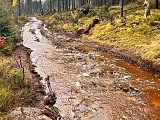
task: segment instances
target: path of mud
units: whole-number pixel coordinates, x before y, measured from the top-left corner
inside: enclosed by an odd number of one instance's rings
[[[42,21],[38,20],[35,18],[30,18],[30,21],[22,28],[23,34],[23,44],[27,47],[33,50],[30,57],[33,63],[37,66],[35,70],[40,74],[43,79],[42,81],[43,83],[48,74],[50,77],[51,87],[53,91],[55,91],[58,99],[56,105],[59,109],[62,119],[67,120],[113,120],[117,119],[130,120],[151,120],[160,119],[160,86],[159,79],[150,73],[141,69],[122,60],[113,57],[107,54],[96,49],[97,44],[91,44],[80,39],[72,38],[59,33],[53,31],[49,31],[43,25]]]

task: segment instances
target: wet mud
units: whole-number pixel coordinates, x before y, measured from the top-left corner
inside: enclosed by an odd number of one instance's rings
[[[23,44],[32,50],[30,57],[34,65],[36,65],[35,71],[42,77],[42,83],[44,83],[44,80],[49,74],[50,78],[51,89],[55,92],[57,97],[57,101],[55,106],[59,109],[60,114],[64,120],[116,120],[114,119],[123,120],[151,120],[160,119],[160,78],[151,73],[140,68],[123,60],[114,57],[108,54],[109,51],[102,46],[95,43],[91,43],[85,40],[77,38],[70,37],[64,34],[53,31],[47,29],[43,22],[34,18],[30,18],[30,21],[22,28],[23,34]],[[110,51],[114,54],[116,52]]]

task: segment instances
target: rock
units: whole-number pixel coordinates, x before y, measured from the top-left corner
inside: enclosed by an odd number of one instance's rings
[[[38,37],[37,38],[36,36],[35,41],[40,42],[40,41]]]
[[[39,118],[37,119],[42,120],[52,120],[52,119],[45,115],[41,115],[37,117]]]
[[[60,116],[57,108],[55,107],[45,107],[45,109],[41,109],[32,107],[20,107],[16,109],[9,114],[8,113],[7,120],[58,120],[56,119],[60,118]]]
[[[127,79],[131,76],[127,75],[123,77],[125,78],[123,79]]]
[[[129,84],[128,84],[125,82],[119,82],[118,84],[117,82],[116,88],[119,90],[121,90],[125,92],[129,92],[130,90],[130,88]]]
[[[81,86],[80,82],[76,81],[75,84],[76,87],[81,87]]]
[[[30,32],[33,34],[35,34],[35,29],[29,29],[29,33]]]
[[[88,77],[91,76],[87,73],[82,73],[82,76]]]
[[[45,96],[43,102],[44,100],[44,105],[51,106],[53,106],[56,102],[57,98],[54,92],[50,92],[52,93],[49,93]]]
[[[42,120],[43,119],[40,116],[41,116],[42,112],[42,110],[38,108],[30,107],[20,107],[18,108],[13,111],[7,116],[7,120]],[[49,120],[48,119],[44,119],[43,120],[45,120]]]

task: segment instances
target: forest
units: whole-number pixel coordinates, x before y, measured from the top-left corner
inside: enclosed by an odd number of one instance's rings
[[[160,0],[0,0],[0,120],[15,120],[22,119],[26,120],[30,119],[35,120],[114,120],[139,120],[156,120],[160,119],[160,66]]]

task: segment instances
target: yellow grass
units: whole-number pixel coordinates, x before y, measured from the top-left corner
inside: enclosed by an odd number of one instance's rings
[[[107,44],[108,45],[116,47],[119,49],[124,49],[140,55],[141,55],[142,58],[153,61],[156,64],[160,64],[160,29],[157,29],[158,26],[152,26],[149,24],[153,21],[158,20],[160,21],[160,10],[151,10],[151,16],[148,17],[147,20],[144,19],[143,14],[143,10],[139,10],[139,11],[134,12],[126,16],[126,25],[124,26],[119,26],[120,22],[120,19],[117,18],[115,21],[115,26],[110,25],[110,23],[108,23],[104,24],[104,22],[95,26],[90,33],[90,35],[88,36],[90,39],[91,40]],[[133,26],[130,25],[133,23],[138,21],[139,25],[133,24]]]

